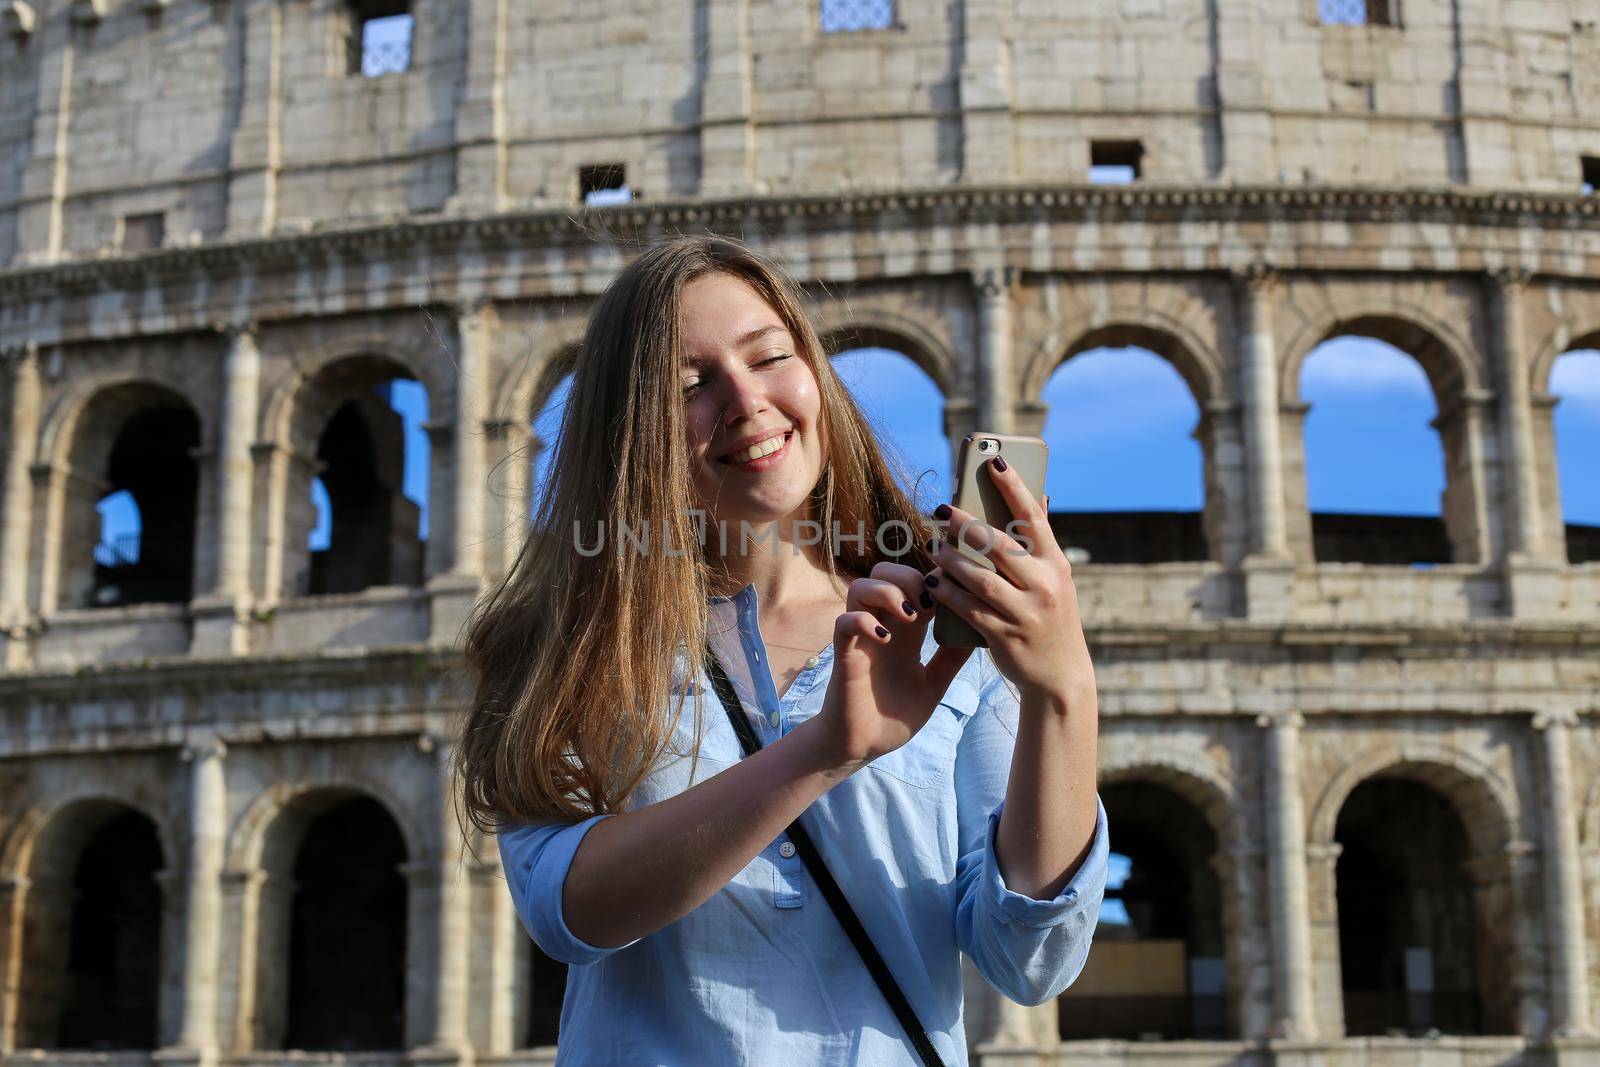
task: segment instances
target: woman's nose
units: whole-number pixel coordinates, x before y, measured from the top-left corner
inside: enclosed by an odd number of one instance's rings
[[[732,425],[740,419],[754,416],[765,410],[768,404],[764,392],[755,376],[745,371],[737,371],[725,377],[726,387],[722,417],[725,424]]]

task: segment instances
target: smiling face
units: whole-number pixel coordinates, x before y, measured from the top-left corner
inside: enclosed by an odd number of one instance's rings
[[[821,475],[824,451],[820,425],[822,406],[816,378],[781,316],[743,279],[724,272],[696,277],[683,288],[680,307],[683,360],[682,381],[691,468],[701,505],[735,537],[741,520],[754,524],[798,518]]]

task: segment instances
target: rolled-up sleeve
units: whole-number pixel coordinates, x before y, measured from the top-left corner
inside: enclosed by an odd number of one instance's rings
[[[562,902],[565,882],[573,859],[582,840],[589,830],[607,815],[596,815],[577,823],[520,824],[502,829],[496,836],[506,880],[518,917],[533,940],[546,955],[572,965],[590,964],[636,943],[638,939],[615,947],[595,947],[573,933],[565,921]]]
[[[1109,833],[1105,808],[1096,796],[1096,824],[1088,855],[1059,894],[1045,901],[1016,892],[1006,885],[997,860],[995,845],[1020,712],[1017,700],[983,652],[978,709],[966,726],[957,751],[956,777],[961,854],[957,862],[956,928],[959,945],[993,987],[1015,1002],[1035,1006],[1060,994],[1080,974],[1088,955],[1106,883],[1109,854]]]

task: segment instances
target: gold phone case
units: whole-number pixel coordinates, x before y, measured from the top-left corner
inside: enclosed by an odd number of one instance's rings
[[[976,432],[963,438],[958,458],[958,471],[953,501],[955,506],[1002,532],[1013,516],[1001,493],[988,476],[986,463],[996,455],[1003,456],[1008,464],[1019,473],[1036,500],[1042,500],[1048,449],[1044,441],[1039,437]],[[932,630],[939,645],[958,647],[987,647],[983,636],[951,610],[941,604],[936,614]],[[966,539],[957,539],[954,526],[944,532],[963,555],[991,571],[996,568],[983,551],[983,538],[969,533]],[[984,439],[995,440],[999,446],[998,452],[981,453],[978,443]],[[962,585],[947,575],[944,579],[963,589]]]

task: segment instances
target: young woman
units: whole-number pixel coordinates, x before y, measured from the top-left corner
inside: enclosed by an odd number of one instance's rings
[[[792,278],[737,241],[685,236],[654,245],[618,275],[593,309],[537,530],[472,622],[465,652],[475,688],[454,751],[470,822],[496,837],[518,915],[542,951],[571,965],[558,1038],[561,1064],[916,1064],[911,1042],[804,866],[786,829],[799,818],[946,1064],[966,1063],[961,952],[1008,998],[1033,1005],[1055,997],[1082,969],[1104,890],[1107,820],[1096,793],[1097,694],[1068,564],[1050,532],[1043,507],[1001,462],[988,470],[1020,521],[1015,539],[992,529],[994,574],[952,550],[906,496],[820,345]],[[708,650],[727,673],[762,747],[747,759],[702,667]],[[929,623],[941,603],[969,621],[989,642],[979,652],[936,646]],[[972,518],[943,504],[936,512],[952,534]]]

